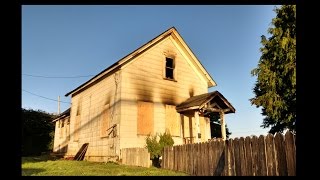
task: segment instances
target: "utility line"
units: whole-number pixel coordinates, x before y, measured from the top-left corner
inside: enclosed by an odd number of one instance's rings
[[[58,101],[57,100],[49,98],[39,95],[33,93],[23,89],[21,90],[24,91],[33,95],[46,99],[54,101]],[[70,102],[59,101],[62,103],[66,103],[71,104]]]
[[[27,74],[23,74],[21,75],[33,77],[44,78],[76,78],[91,77],[95,75],[90,75],[76,76],[49,76],[35,75]]]

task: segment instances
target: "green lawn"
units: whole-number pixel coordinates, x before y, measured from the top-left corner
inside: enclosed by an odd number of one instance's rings
[[[153,167],[149,168],[130,166],[123,165],[119,165],[115,163],[106,163],[96,162],[82,161],[60,160],[56,160],[48,156],[42,156],[38,157],[22,157],[22,176],[187,176],[187,174],[181,172],[177,172],[156,168]]]

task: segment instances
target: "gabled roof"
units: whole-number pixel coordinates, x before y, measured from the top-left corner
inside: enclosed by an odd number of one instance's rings
[[[176,109],[179,113],[180,112],[191,110],[200,109],[204,107],[206,103],[214,103],[218,105],[221,108],[227,110],[223,113],[235,113],[235,109],[220,92],[216,91],[214,91],[214,92],[202,94],[191,97],[177,106],[176,105]]]
[[[171,36],[187,51],[187,55],[190,56],[193,61],[195,65],[200,71],[202,76],[207,80],[208,86],[208,87],[212,87],[217,85],[210,75],[206,70],[198,59],[191,50],[183,39],[178,32],[175,27],[172,27],[167,30],[153,39],[148,42],[140,47],[121,59],[110,66],[92,78],[75,89],[67,93],[65,96],[75,93],[79,91],[84,88],[88,87],[93,84],[93,83],[102,79],[112,74],[139,55],[149,49],[162,40],[169,36]]]
[[[54,118],[52,122],[54,122],[65,117],[70,116],[70,108],[68,108],[68,109],[58,115]]]

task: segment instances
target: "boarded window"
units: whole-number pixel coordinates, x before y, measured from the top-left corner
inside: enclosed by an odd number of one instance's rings
[[[82,107],[82,97],[80,97],[78,101],[77,111],[76,115],[79,116],[77,115],[81,115]]]
[[[138,110],[137,129],[137,134],[140,135],[146,135],[153,134],[154,125],[153,114],[154,112],[153,103],[149,102],[146,102],[138,101]]]
[[[79,132],[81,127],[80,126],[81,122],[81,118],[82,104],[82,97],[80,97],[78,101],[77,109],[76,114],[75,122],[74,127],[74,141],[78,141],[79,139]]]
[[[110,117],[109,104],[106,104],[103,108],[102,112],[101,113],[101,127],[100,125],[101,129],[100,136],[103,137],[107,137],[109,131],[107,131],[109,127],[110,119]]]
[[[60,138],[62,138],[63,137],[65,128],[64,127],[64,120],[59,120],[61,124],[60,133]]]
[[[174,67],[175,69],[174,59],[172,58],[166,57],[165,70],[165,78],[170,79],[174,79]]]
[[[79,139],[80,124],[81,122],[80,123],[81,119],[81,116],[79,115],[80,116],[76,116],[75,120],[74,131],[74,141],[78,141]]]
[[[166,130],[168,130],[172,136],[180,136],[181,124],[180,114],[176,112],[175,106],[171,105],[166,105],[165,118],[166,116],[165,123]]]
[[[70,140],[70,117],[68,117],[66,121],[66,127],[65,125],[66,133],[67,140]]]

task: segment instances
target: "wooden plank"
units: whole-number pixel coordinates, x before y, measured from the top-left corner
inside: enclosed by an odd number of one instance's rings
[[[251,176],[253,175],[252,168],[252,150],[251,145],[250,138],[251,137],[247,136],[244,141],[245,152],[246,158],[246,170],[247,168],[246,172],[247,176]]]
[[[180,144],[178,147],[178,171],[182,171],[182,147]]]
[[[212,176],[213,174],[213,169],[212,171],[213,167],[213,161],[212,163],[213,159],[212,161],[213,155],[213,147],[214,149],[213,145],[213,141],[209,141],[208,144],[208,176]]]
[[[106,130],[109,128],[110,124],[109,115],[110,117],[109,104],[108,104],[103,107],[103,108],[101,120],[101,126],[100,135],[101,137],[105,137],[107,136],[109,132]]]
[[[203,141],[201,145],[202,147],[202,169],[203,167],[202,171],[202,175],[205,176],[206,176],[207,162],[208,158],[206,156],[206,143],[204,142]],[[205,135],[204,133],[203,135]]]
[[[181,145],[181,171],[184,172],[185,172],[185,151],[184,148],[185,150],[185,145]]]
[[[218,163],[218,157],[217,159],[218,153],[218,143],[215,139],[212,143],[212,164],[211,168],[212,166],[211,171],[212,175],[214,175],[216,171]]]
[[[235,170],[236,174],[234,175],[239,176],[243,175],[241,173],[241,166],[240,157],[239,142],[239,138],[235,138],[234,141],[234,150],[235,166]]]
[[[275,146],[277,157],[277,162],[278,166],[277,167],[277,171],[279,172],[279,176],[286,176],[288,175],[287,166],[286,158],[285,145],[283,135],[280,133],[276,133],[274,141],[275,141]]]
[[[189,164],[188,168],[189,166],[188,170],[188,174],[193,175],[193,144],[188,144],[188,166]]]
[[[291,132],[287,131],[285,135],[285,146],[286,158],[287,162],[288,176],[295,176],[296,174],[296,149],[294,140],[294,136]]]
[[[197,176],[199,175],[199,153],[200,155],[199,150],[199,145],[198,143],[194,145],[196,146],[194,147],[195,149],[194,164],[195,162],[194,167],[194,175]]]
[[[258,144],[258,140],[257,136],[253,136],[252,138],[251,136],[251,140],[252,156],[252,170],[253,176],[257,176],[258,170],[259,172],[259,168],[258,164],[259,162],[258,151],[259,151]]]
[[[266,143],[266,148],[267,166],[267,176],[276,176],[276,164],[277,166],[275,154],[274,138],[272,134],[268,134],[266,137],[265,141]]]
[[[198,163],[199,167],[199,175],[202,176],[203,176],[203,148],[202,143],[197,144],[199,145],[199,161]]]
[[[74,157],[73,160],[79,160],[77,161],[83,160],[88,147],[89,143],[84,143]]]
[[[75,117],[74,131],[73,138],[74,141],[78,141],[79,139],[80,127],[81,119],[81,115],[79,115]]]
[[[174,161],[173,157],[174,159],[173,154],[173,147],[170,147],[169,152],[169,157],[168,155],[169,159],[169,169],[172,170],[173,170],[173,162],[174,164],[173,160]]]
[[[167,154],[166,156],[167,152],[167,147],[164,147],[162,159],[162,163],[161,167],[164,169],[166,169],[166,160]]]
[[[266,157],[265,140],[264,136],[262,135],[260,135],[258,141],[258,145],[259,149],[258,153],[259,159],[259,168],[258,175],[261,176],[266,176],[267,174]]]
[[[137,105],[138,107],[138,111],[137,130],[137,134],[142,135],[148,135],[153,133],[154,131],[154,122],[153,118],[154,110],[154,104],[151,102],[146,102],[138,101]]]
[[[203,175],[208,176],[210,175],[209,159],[210,158],[209,155],[209,142],[207,142],[204,144],[205,152],[205,157],[204,162],[205,166],[204,164],[205,170],[205,174]]]
[[[165,110],[165,126],[166,130],[168,130],[172,136],[175,136],[180,137],[181,135],[181,131],[180,133],[181,127],[181,123],[180,114],[176,112],[175,106],[171,105],[165,105],[166,109]]]
[[[235,165],[234,150],[234,140],[232,139],[231,138],[228,142],[229,156],[228,160],[230,165],[229,164],[229,168],[228,175],[231,176],[235,176],[236,174],[235,169]]]
[[[224,146],[224,142],[223,140],[219,140],[218,142],[217,140],[218,146],[218,151],[217,149],[218,154],[217,155],[217,159],[216,157],[217,161],[216,162],[217,166],[214,172],[214,176],[221,176],[223,172],[225,165],[225,157]]]
[[[246,176],[248,175],[247,172],[247,166],[246,155],[244,143],[244,139],[245,138],[241,137],[239,139],[239,149],[240,165],[241,163],[240,168],[241,174],[242,176]]]
[[[229,166],[229,159],[228,140],[225,140],[224,143],[224,150],[223,148],[224,154],[224,168],[222,174],[222,176],[228,176]]]
[[[172,157],[173,162],[172,165],[172,170],[176,171],[174,170],[176,170],[175,167],[176,164],[175,159],[176,161],[175,155],[176,151],[175,148],[176,150],[175,146],[173,146]]]
[[[174,146],[174,150],[175,152],[174,156],[175,160],[175,169],[174,167],[175,171],[178,171],[178,166],[179,162],[178,159],[179,161],[178,150],[178,146]]]

